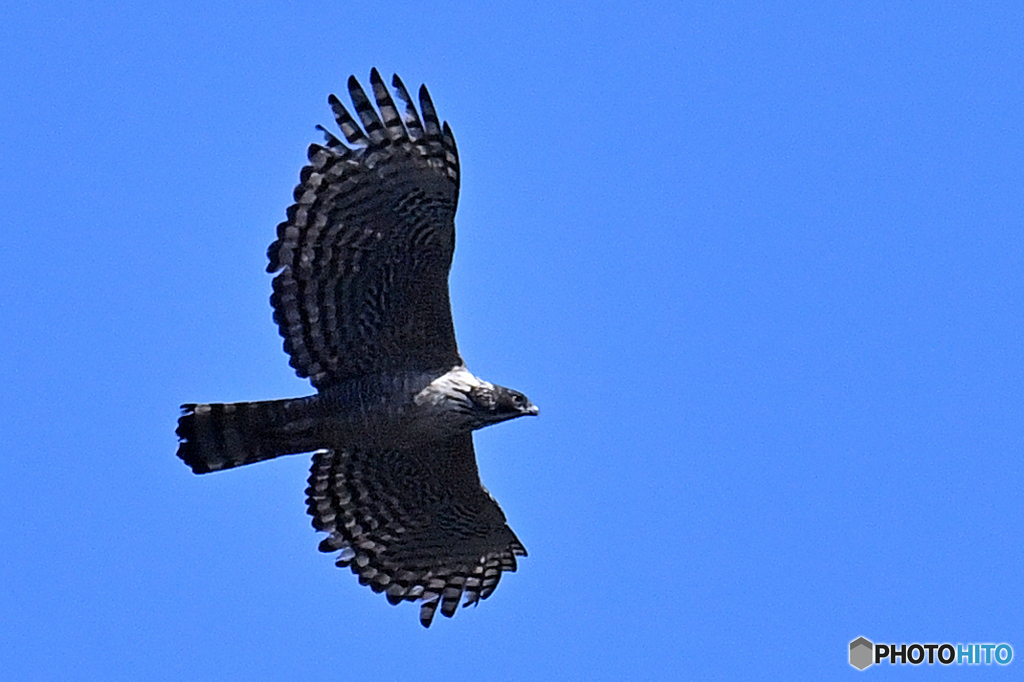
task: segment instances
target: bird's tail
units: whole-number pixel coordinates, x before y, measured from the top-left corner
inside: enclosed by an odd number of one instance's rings
[[[319,421],[310,409],[311,398],[300,398],[270,401],[183,405],[176,432],[180,439],[177,455],[197,474],[226,469],[287,455],[312,451],[318,447],[316,432]]]

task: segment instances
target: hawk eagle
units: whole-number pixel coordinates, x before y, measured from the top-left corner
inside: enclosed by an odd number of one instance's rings
[[[221,404],[185,404],[178,425],[178,456],[198,475],[291,454],[314,453],[306,499],[314,528],[327,534],[318,547],[324,552],[338,552],[336,565],[350,568],[363,583],[392,602],[420,601],[420,622],[428,627],[437,608],[450,618],[463,598],[465,607],[491,595],[504,571],[516,571],[516,557],[527,553],[479,478],[472,438],[472,430],[539,411],[522,393],[483,381],[467,371],[456,345],[447,284],[454,246],[454,223],[459,187],[459,161],[449,124],[440,124],[426,87],[419,89],[419,111],[397,74],[391,83],[403,106],[401,112],[375,68],[369,76],[376,109],[354,76],[347,84],[359,124],[333,94],[327,99],[347,144],[320,126],[326,144],[312,144],[289,210],[268,251],[270,273],[277,272],[270,301],[292,367],[315,386],[317,394],[294,399]]]

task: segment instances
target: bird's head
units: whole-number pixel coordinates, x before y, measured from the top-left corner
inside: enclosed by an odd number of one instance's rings
[[[521,392],[497,385],[481,382],[481,384],[473,387],[468,391],[468,397],[473,407],[474,414],[482,419],[485,425],[497,423],[522,416],[539,416],[539,409]]]
[[[417,405],[428,406],[447,415],[449,419],[462,424],[461,428],[476,429],[523,416],[534,416],[539,414],[539,410],[523,393],[481,380],[470,373],[463,367],[457,367],[435,380],[414,397]]]

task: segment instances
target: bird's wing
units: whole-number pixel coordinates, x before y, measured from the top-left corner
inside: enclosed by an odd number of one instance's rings
[[[376,109],[354,76],[347,85],[360,126],[334,95],[328,99],[347,144],[325,130],[326,144],[312,144],[286,220],[277,227],[278,238],[268,248],[268,272],[282,271],[274,278],[271,305],[292,366],[319,389],[356,376],[406,371],[445,370],[461,363],[453,328],[447,283],[454,247],[454,222],[459,186],[459,166],[455,142],[447,123],[440,124],[426,87],[419,90],[419,111],[397,75],[392,84],[405,109],[400,112],[375,68],[370,78]]]
[[[409,450],[365,451],[354,448],[316,451],[309,480],[307,505],[315,528],[330,534],[319,544],[322,552],[340,551],[337,566],[349,566],[363,584],[385,594],[390,602],[421,601],[420,621],[428,627],[438,606],[444,616],[452,617],[462,597],[465,607],[491,595],[504,571],[516,571],[516,556],[526,556],[526,550],[507,524],[500,507],[481,484],[478,475],[471,434],[466,434]]]

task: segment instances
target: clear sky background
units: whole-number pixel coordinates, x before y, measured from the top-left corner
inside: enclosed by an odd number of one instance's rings
[[[1008,642],[1024,668],[1024,466],[1024,4],[1015,2],[785,3],[746,2],[292,3],[51,3],[8,1],[0,34],[0,197],[3,219],[0,348],[0,678],[15,680],[487,679],[856,679],[846,648],[858,635],[882,642]],[[289,367],[270,313],[265,251],[288,204],[316,124],[332,124],[325,97],[374,67],[429,86],[440,116],[452,123],[464,168],[451,292],[460,347],[474,373],[529,394],[543,414],[477,432],[481,475],[530,553],[486,602],[422,629],[414,606],[392,607],[319,552],[304,504],[308,456],[198,478],[174,457],[179,403],[288,397],[311,392]],[[1015,671],[921,666],[917,674],[944,679]]]

